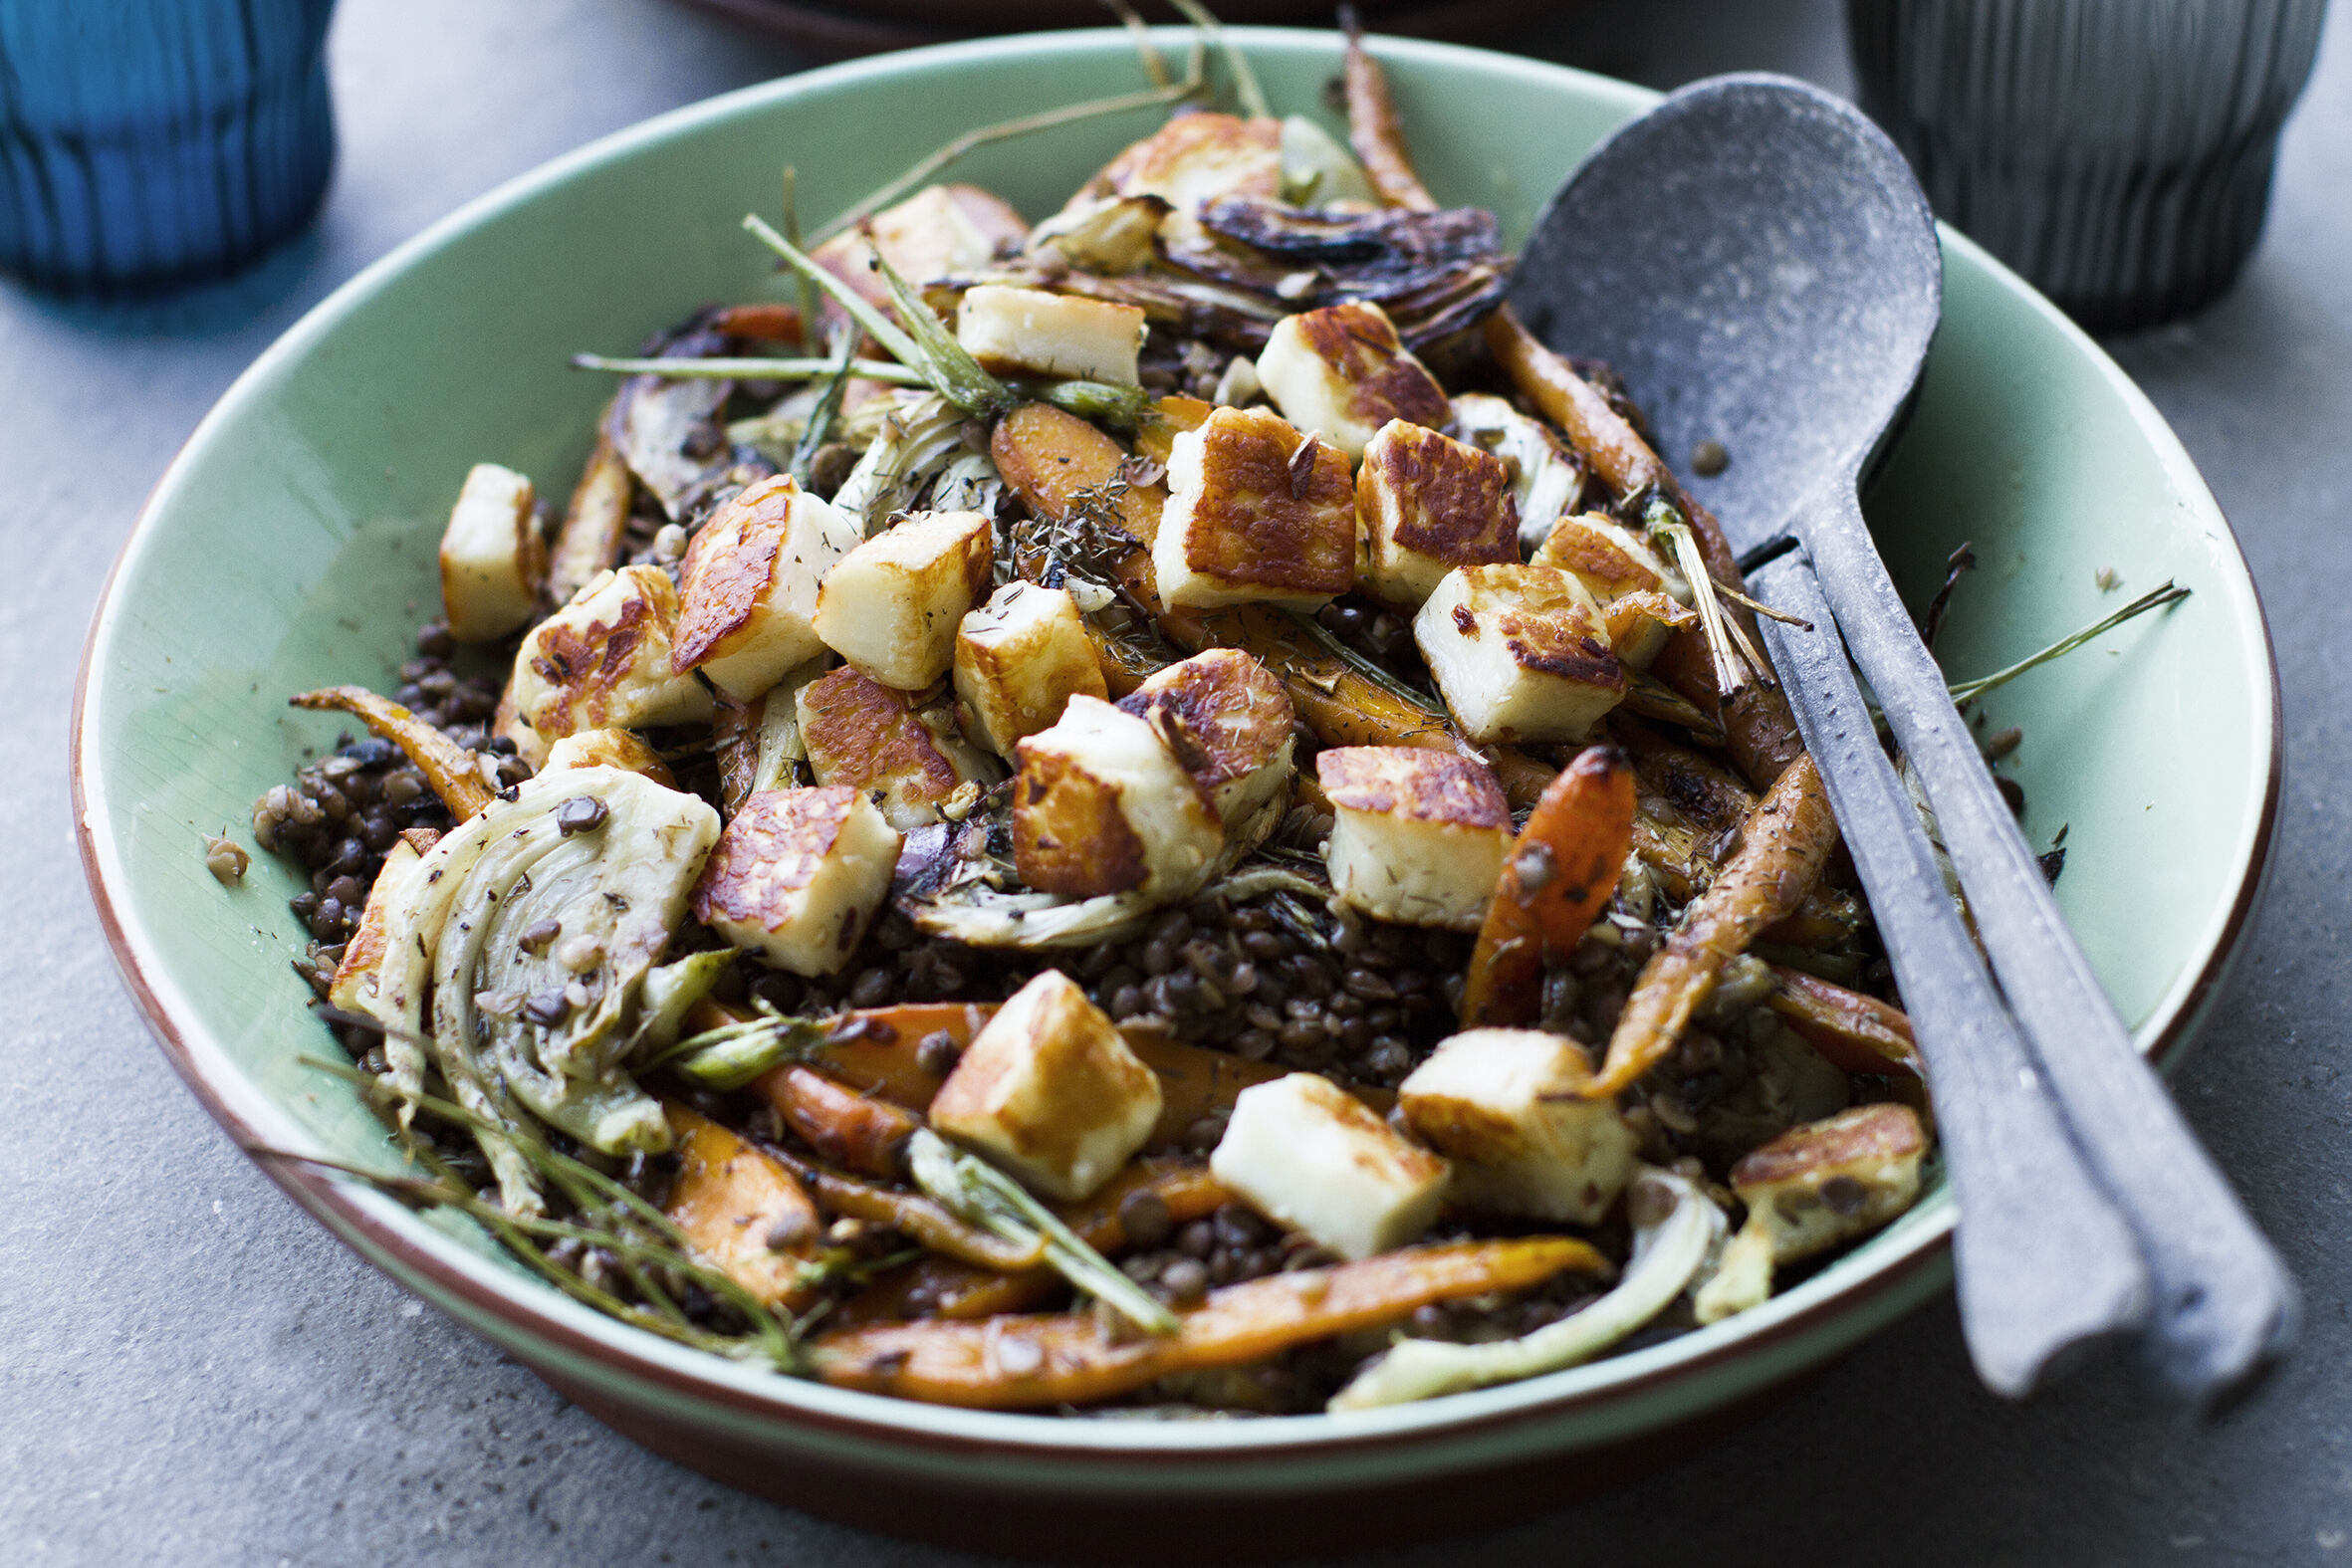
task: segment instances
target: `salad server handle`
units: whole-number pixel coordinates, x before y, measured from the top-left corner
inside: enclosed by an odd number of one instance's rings
[[[2091,1165],[2131,1222],[2157,1288],[2144,1354],[2149,1370],[2178,1394],[2201,1405],[2220,1399],[2258,1375],[2292,1341],[2298,1315],[2294,1282],[2140,1052],[2064,922],[2045,878],[1950,696],[1946,677],[1918,635],[1869,535],[1853,488],[1841,485],[1797,512],[1797,529],[1844,639],[1928,796],[1947,852],[1963,885],[1998,982]]]
[[[1918,814],[1882,748],[1810,565],[1801,553],[1789,553],[1750,574],[1750,588],[1761,600],[1810,623],[1810,631],[1764,619],[1761,628],[1870,900],[1928,1072],[1938,1132],[1962,1217],[1954,1244],[1962,1322],[1971,1355],[1986,1386],[2008,1398],[2025,1397],[2066,1354],[2144,1326],[2152,1283],[2127,1221],[2086,1165],[1972,942],[1939,869]]]

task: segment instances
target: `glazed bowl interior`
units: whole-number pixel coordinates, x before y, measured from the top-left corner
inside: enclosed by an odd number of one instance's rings
[[[961,45],[846,66],[713,100],[600,141],[477,202],[365,272],[296,326],[224,397],[162,481],[119,562],[91,636],[75,750],[85,857],[125,974],[177,1063],[222,1122],[247,1142],[392,1168],[386,1136],[349,1087],[304,1060],[335,1052],[290,965],[302,942],[285,902],[305,884],[267,854],[234,891],[207,875],[200,835],[244,827],[252,799],[337,737],[337,720],[288,710],[287,693],[338,681],[391,689],[412,628],[435,611],[434,544],[459,479],[476,460],[519,467],[556,499],[569,493],[609,382],[566,368],[574,350],[621,351],[708,302],[791,297],[739,224],[746,211],[774,212],[782,166],[797,166],[804,214],[829,215],[953,133],[1022,110],[1134,89],[1142,80],[1129,42],[1109,30]],[[2274,796],[2273,679],[2259,609],[2228,526],[2172,435],[2110,361],[2034,295],[1963,240],[1947,237],[1948,306],[1914,419],[1868,502],[1897,578],[1919,603],[1955,545],[1972,542],[1982,566],[1961,588],[1941,649],[1958,678],[1992,671],[2169,576],[2194,590],[2188,600],[2004,689],[1987,704],[1989,724],[2023,729],[2015,767],[2036,848],[2066,831],[2059,901],[2144,1045],[2186,1036],[2249,913]],[[1935,1288],[1953,1209],[1940,1187],[1890,1230],[1760,1309],[1696,1335],[1523,1385],[1365,1416],[1144,1427],[956,1412],[823,1389],[674,1348],[575,1305],[496,1251],[469,1223],[417,1217],[362,1192],[272,1166],[339,1232],[434,1300],[543,1366],[621,1390],[656,1372],[666,1399],[853,1424],[865,1437],[950,1432],[1018,1450],[1250,1451],[1427,1430],[1535,1407],[1569,1408],[1684,1367],[1709,1371],[1677,1397],[1683,1408],[1725,1398],[1860,1336]],[[1512,239],[1589,144],[1651,97],[1621,84],[1499,55],[1401,42],[1383,48],[1421,168],[1444,201],[1495,207]],[[1039,218],[1155,115],[1147,111],[986,147],[954,168]],[[1339,55],[1329,33],[1240,32],[1277,108],[1316,113]]]

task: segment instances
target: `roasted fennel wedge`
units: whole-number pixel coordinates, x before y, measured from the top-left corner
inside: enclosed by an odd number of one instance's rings
[[[365,1008],[399,1036],[423,1038],[458,1104],[495,1125],[524,1131],[540,1120],[601,1153],[660,1152],[671,1140],[660,1107],[628,1074],[626,1060],[641,1022],[664,1020],[674,1002],[666,983],[649,1018],[641,1018],[644,984],[684,913],[686,898],[720,826],[708,803],[625,771],[596,767],[556,771],[528,782],[441,839],[405,879],[385,917],[386,952]],[[505,1203],[514,1212],[541,1212],[536,1177],[505,1139],[484,1139]],[[411,1102],[420,1091],[425,1061],[412,1047],[393,1063],[392,1093]]]

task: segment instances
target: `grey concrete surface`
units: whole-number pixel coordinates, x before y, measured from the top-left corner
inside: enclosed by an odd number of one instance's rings
[[[135,1565],[947,1564],[956,1556],[831,1526],[729,1491],[631,1447],[358,1263],[247,1166],[177,1083],[123,999],[82,888],[69,831],[64,763],[72,673],[90,607],[143,494],[215,395],[302,309],[400,238],[506,176],[641,115],[806,64],[788,46],[659,0],[347,0],[332,37],[345,156],[322,227],[252,280],[174,311],[103,318],[59,311],[0,284],[0,1560],[37,1565]],[[2178,428],[2235,521],[2267,597],[2281,659],[2290,764],[2273,895],[2215,1025],[2177,1084],[2190,1113],[2299,1272],[2310,1306],[2301,1353],[2246,1407],[2205,1429],[2145,1406],[2121,1372],[2096,1369],[2023,1409],[1997,1404],[1973,1384],[1948,1304],[1926,1310],[1865,1346],[1775,1413],[1700,1457],[1615,1493],[1497,1533],[1393,1554],[1414,1568],[1536,1561],[2266,1564],[2352,1562],[2352,1089],[2344,1065],[2347,822],[2327,781],[2352,767],[2352,653],[2343,595],[2352,556],[2352,20],[2338,11],[2313,88],[2288,131],[2270,231],[2243,285],[2197,321],[2114,345]],[[1775,66],[1842,87],[1846,73],[1832,0],[1612,0],[1547,17],[1532,45],[1662,85],[1730,67]]]

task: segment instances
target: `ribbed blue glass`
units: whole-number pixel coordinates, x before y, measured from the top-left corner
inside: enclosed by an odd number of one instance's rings
[[[1906,152],[1938,213],[1975,238],[2092,330],[2120,330],[2170,319],[2203,306],[2235,281],[2264,221],[2279,129],[2312,67],[2327,0],[1848,0],[1848,18],[1862,106]]]
[[[0,0],[0,268],[47,290],[96,299],[150,294],[232,272],[308,222],[323,197],[336,150],[323,45],[333,0]]]

